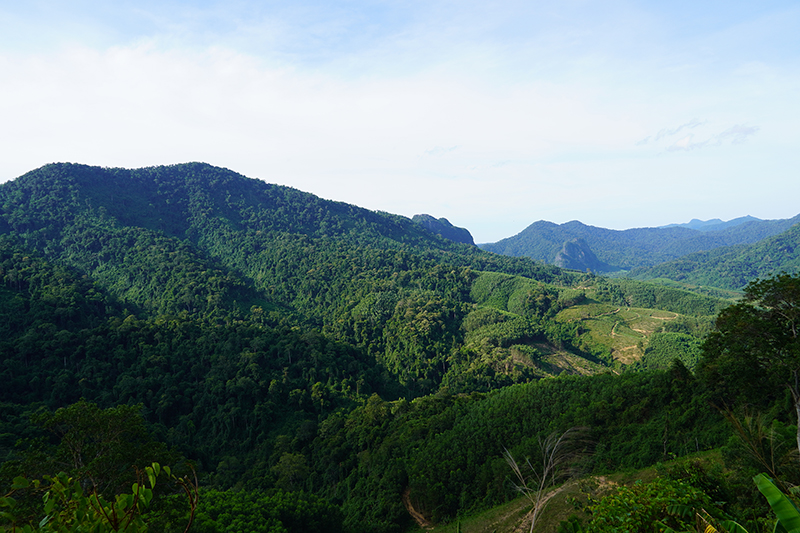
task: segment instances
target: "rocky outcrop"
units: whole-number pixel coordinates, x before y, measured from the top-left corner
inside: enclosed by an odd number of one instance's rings
[[[618,270],[612,266],[599,260],[590,248],[584,239],[578,238],[565,242],[562,248],[557,254],[554,261],[554,265],[564,268],[583,271],[588,270],[599,272],[606,272]]]
[[[474,245],[473,237],[467,229],[454,226],[445,218],[441,218],[437,219],[430,215],[424,214],[419,214],[413,216],[412,221],[424,227],[433,233],[450,240],[456,242]]]

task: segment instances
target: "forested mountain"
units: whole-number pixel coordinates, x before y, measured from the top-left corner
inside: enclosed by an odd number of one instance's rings
[[[643,280],[659,278],[664,278],[692,285],[703,285],[741,291],[750,280],[767,277],[781,272],[794,273],[800,271],[800,224],[796,224],[784,232],[764,239],[754,244],[718,248],[713,250],[689,254],[678,259],[649,268],[632,269],[629,273],[630,277]]]
[[[754,220],[712,231],[702,231],[685,227],[641,228],[622,230],[612,230],[590,226],[574,221],[559,225],[544,221],[536,222],[515,236],[490,244],[479,245],[482,249],[509,256],[528,257],[552,264],[565,242],[582,238],[601,262],[608,264],[610,269],[617,270],[653,266],[691,253],[712,250],[719,247],[753,243],[786,230],[800,220],[800,214],[790,220]]]
[[[0,473],[0,490],[10,491],[17,475],[42,476],[64,467],[65,443],[46,433],[60,416],[130,404],[140,411],[154,437],[197,464],[207,495],[195,531],[237,530],[248,531],[404,531],[413,525],[409,505],[432,521],[445,521],[513,498],[503,449],[527,455],[541,436],[574,425],[587,426],[596,450],[589,468],[599,471],[650,465],[665,458],[719,446],[729,437],[721,416],[709,408],[691,369],[698,365],[701,342],[728,301],[628,279],[610,280],[588,273],[570,272],[526,258],[501,256],[437,236],[410,219],[322,199],[202,163],[130,170],[50,164],[0,186],[0,374],[0,454],[6,460]],[[279,510],[255,524],[264,504]],[[71,476],[89,475],[76,467]]]
[[[452,347],[459,335],[458,323],[465,315],[470,284],[477,270],[499,270],[549,282],[567,278],[560,270],[525,260],[496,256],[436,236],[405,218],[371,211],[243,177],[227,170],[196,164],[135,170],[107,169],[65,164],[42,167],[0,188],[4,226],[21,246],[87,274],[131,311],[173,315],[184,312],[209,318],[236,313],[274,325],[291,320],[366,348],[409,386],[418,382],[426,391],[438,383],[448,367],[439,360],[445,353],[425,355],[430,342]],[[413,365],[399,364],[409,357],[418,361]],[[421,323],[419,332],[412,326],[415,316]],[[400,336],[409,326],[414,335]],[[386,334],[385,327],[395,328],[394,333]]]

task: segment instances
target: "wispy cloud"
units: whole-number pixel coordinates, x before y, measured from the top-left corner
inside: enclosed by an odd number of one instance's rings
[[[680,132],[685,129],[694,129],[707,123],[707,121],[700,122],[698,119],[694,119],[673,129],[661,129],[655,137],[655,142],[665,137],[676,135]]]
[[[732,144],[740,144],[746,141],[747,138],[756,134],[761,129],[756,126],[746,126],[737,124],[719,134],[717,138],[720,142],[725,139],[731,138]]]
[[[636,144],[636,146],[643,146],[651,143],[656,143],[662,139],[676,135],[684,130],[697,128],[697,127],[706,125],[709,121],[701,121],[697,119],[692,119],[690,121],[673,128],[663,128],[655,135],[650,135],[640,140]],[[686,137],[683,137],[679,142],[685,141]]]
[[[702,148],[719,146],[727,142],[731,144],[741,144],[759,131],[761,127],[736,124],[720,132],[715,126],[708,121],[701,121],[694,119],[677,127],[661,129],[655,136],[648,136],[637,142],[635,146],[644,146],[650,144],[656,145],[663,140],[669,144],[664,149],[669,152],[691,151]],[[695,130],[690,133],[685,130]]]

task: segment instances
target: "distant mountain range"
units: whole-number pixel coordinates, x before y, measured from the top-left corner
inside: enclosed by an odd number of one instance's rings
[[[671,224],[659,227],[661,228],[682,227],[694,229],[701,231],[717,231],[742,224],[747,222],[756,221],[761,221],[763,220],[747,215],[749,216],[740,217],[727,221],[723,221],[717,218],[704,221],[697,219],[692,219],[690,222],[681,224]]]
[[[702,221],[694,220],[687,224],[656,228],[640,228],[624,230],[613,230],[586,225],[576,220],[560,225],[544,221],[535,222],[517,235],[495,243],[479,245],[482,249],[505,255],[526,257],[572,269],[611,272],[631,269],[640,278],[667,277],[665,269],[648,271],[651,267],[689,256],[694,269],[704,268],[701,258],[707,255],[718,258],[735,256],[747,246],[784,233],[800,221],[799,215],[791,219],[762,220],[747,216],[725,222],[717,220]],[[688,264],[683,263],[681,279],[702,279],[712,285],[728,288],[741,288],[746,275],[732,277],[729,281],[711,283],[714,274],[687,275]],[[758,248],[764,257],[784,257],[789,262],[785,265],[791,269],[791,259],[786,258],[786,243],[781,254]],[[769,269],[754,266],[752,271],[765,272]],[[743,255],[754,260],[753,253]],[[772,267],[782,268],[777,264],[773,261]]]

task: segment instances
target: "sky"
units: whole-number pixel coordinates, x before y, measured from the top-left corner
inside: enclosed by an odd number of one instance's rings
[[[54,161],[127,168],[200,161],[327,198],[400,215],[429,214],[470,230],[476,242],[493,242],[514,235],[539,219],[560,223],[576,220],[599,227],[622,229],[749,215],[764,219],[790,218],[800,213],[800,7],[797,1],[588,1],[450,1],[176,0],[98,1],[0,0],[0,183]]]

